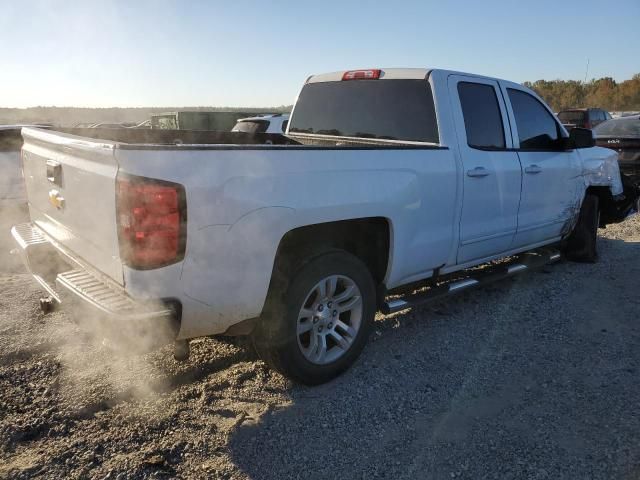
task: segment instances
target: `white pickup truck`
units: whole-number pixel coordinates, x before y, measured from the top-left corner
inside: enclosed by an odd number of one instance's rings
[[[167,324],[174,326],[177,357],[188,354],[188,338],[212,335],[250,335],[258,353],[270,365],[298,381],[310,384],[325,382],[345,370],[363,350],[377,310],[394,312],[559,258],[555,245],[573,259],[595,262],[597,227],[622,220],[637,208],[637,188],[623,185],[613,150],[595,147],[591,132],[576,128],[569,136],[547,105],[533,92],[516,83],[475,75],[435,69],[372,69],[309,76],[298,97],[286,134],[266,139],[242,133],[97,129],[52,131],[24,128],[23,164],[31,222],[13,227],[16,245],[35,278],[57,304],[74,297],[122,328],[144,323],[158,329]],[[492,261],[490,268],[468,270]]]

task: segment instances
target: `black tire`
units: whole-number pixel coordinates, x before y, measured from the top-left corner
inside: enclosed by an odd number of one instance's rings
[[[597,232],[600,220],[599,199],[596,195],[587,194],[582,205],[577,223],[573,231],[568,238],[565,245],[564,251],[566,258],[572,261],[586,263],[595,263],[598,257],[597,250]]]
[[[308,257],[295,268],[291,276],[273,283],[263,314],[252,336],[254,346],[259,356],[271,367],[297,382],[309,385],[317,385],[327,382],[347,370],[360,354],[371,331],[376,309],[376,293],[374,281],[368,268],[361,260],[345,251],[338,249]],[[359,290],[361,301],[361,318],[359,326],[350,346],[340,357],[330,363],[320,365],[312,362],[305,356],[299,344],[297,329],[299,312],[317,283],[325,278],[333,275],[344,276],[353,281]]]

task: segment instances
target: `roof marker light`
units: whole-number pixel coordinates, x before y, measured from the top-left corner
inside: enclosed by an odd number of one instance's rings
[[[367,70],[360,70],[346,71],[343,75],[342,80],[344,81],[348,80],[371,79],[379,79],[381,75],[382,71],[379,69],[371,69]]]

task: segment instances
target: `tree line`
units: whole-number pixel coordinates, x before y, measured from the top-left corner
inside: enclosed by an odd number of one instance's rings
[[[524,82],[525,86],[532,89],[546,101],[555,112],[574,107],[596,107],[611,111],[640,111],[640,72],[628,80],[617,82],[612,77],[605,77],[585,82],[573,80],[538,80],[534,82]]]
[[[524,85],[534,90],[556,111],[574,107],[597,107],[612,111],[640,111],[640,72],[628,80],[617,82],[612,77],[605,77],[585,82],[573,80],[538,80],[534,82],[524,81]],[[11,108],[0,108],[0,124],[33,123],[42,122],[65,126],[72,126],[78,123],[119,122],[140,122],[149,118],[152,114],[170,111],[189,110],[211,111],[228,110],[243,110],[237,107],[191,107],[117,108],[38,107],[37,107],[23,109]],[[289,112],[292,106],[283,106],[259,109],[252,108],[251,111],[280,112]]]
[[[188,107],[123,107],[101,108],[67,107],[54,107],[43,106],[23,108],[0,108],[0,124],[20,124],[49,123],[59,126],[70,127],[83,123],[139,123],[149,119],[151,115],[169,112],[186,111],[243,111],[273,113],[291,112],[291,106],[282,105],[277,107],[264,107],[260,108],[250,107],[214,107],[210,106]]]

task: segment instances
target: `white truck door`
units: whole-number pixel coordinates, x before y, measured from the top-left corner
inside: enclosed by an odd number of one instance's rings
[[[518,230],[514,240],[514,248],[533,245],[560,237],[568,228],[579,210],[584,190],[584,183],[581,179],[582,169],[580,160],[575,150],[567,149],[562,137],[562,128],[549,108],[533,95],[516,84],[503,83],[501,87],[507,103],[513,138],[523,168],[522,193],[518,219]]]
[[[456,133],[463,166],[463,201],[460,225],[460,241],[457,260],[460,264],[502,253],[509,250],[517,229],[517,218],[520,196],[522,171],[517,154],[512,148],[512,141],[504,102],[497,81],[457,75],[451,75],[448,82]]]

